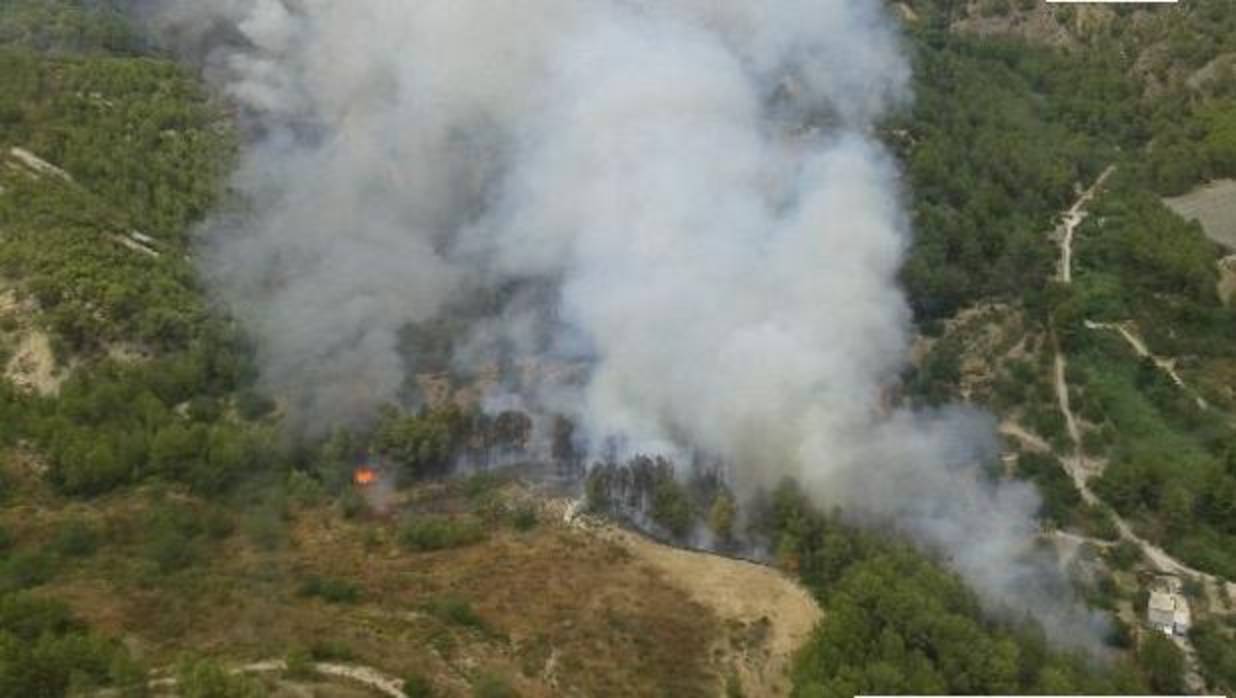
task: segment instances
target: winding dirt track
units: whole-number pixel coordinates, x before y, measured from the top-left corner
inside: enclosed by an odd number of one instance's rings
[[[1072,448],[1061,460],[1085,502],[1093,504],[1101,502],[1088,486],[1088,470],[1076,417],[1069,403],[1067,380],[1067,361],[1057,338],[1053,335],[1054,357],[1054,385],[1059,407],[1065,420]],[[1121,538],[1137,545],[1152,565],[1162,573],[1180,576],[1189,575],[1199,578],[1208,586],[1234,593],[1231,584],[1185,565],[1151,542],[1137,535],[1123,518],[1113,510],[1112,514]],[[1086,216],[1085,207],[1114,169],[1110,165],[1092,186],[1086,190],[1066,213],[1060,240],[1061,254],[1057,278],[1064,284],[1071,284],[1073,232]],[[1184,653],[1186,660],[1185,683],[1192,693],[1204,693],[1206,686],[1201,674],[1195,648],[1187,637],[1172,634],[1171,639]],[[1141,343],[1121,329],[1121,333],[1134,346],[1135,352],[1149,354]],[[1185,386],[1172,372],[1178,385]]]
[[[1063,222],[1056,232],[1060,238],[1061,254],[1058,270],[1058,277],[1065,284],[1071,283],[1072,249],[1075,230],[1088,215],[1085,207],[1093,198],[1107,179],[1116,170],[1115,166],[1111,165],[1105,169],[1091,187],[1084,192],[1064,214]]]
[[[1088,470],[1082,449],[1080,432],[1075,415],[1070,406],[1066,378],[1067,360],[1057,341],[1055,347],[1054,382],[1059,406],[1066,421],[1067,429],[1074,452],[1062,460],[1085,501],[1095,503],[1101,502],[1088,486]],[[1166,574],[1195,576],[1226,591],[1232,598],[1236,598],[1236,585],[1191,567],[1179,561],[1159,547],[1137,535],[1122,517],[1113,512],[1118,529],[1123,537],[1137,544],[1156,568]],[[1058,279],[1065,284],[1071,283],[1073,231],[1086,216],[1085,206],[1095,195],[1103,183],[1116,167],[1110,165],[1092,186],[1082,194],[1065,215],[1064,235],[1060,236],[1061,264],[1058,271]],[[1093,329],[1113,329],[1119,332],[1140,356],[1150,357],[1165,370],[1177,385],[1188,391],[1188,386],[1178,376],[1168,361],[1153,357],[1142,340],[1122,326],[1086,321],[1086,327]]]
[[[319,662],[313,664],[314,670],[325,675],[345,678],[358,683],[391,698],[408,698],[403,689],[404,681],[370,667],[359,665]],[[288,669],[284,660],[267,660],[262,662],[252,663],[239,668],[240,672],[251,673],[282,671]]]
[[[409,698],[403,690],[403,680],[384,673],[371,667],[360,665],[319,662],[311,665],[320,674],[348,679],[390,698]],[[232,674],[251,673],[266,673],[287,671],[287,663],[281,659],[270,659],[239,666],[232,670]],[[163,677],[150,680],[149,688],[166,689],[174,688],[179,682],[176,677]],[[100,692],[97,696],[114,695],[110,692]]]

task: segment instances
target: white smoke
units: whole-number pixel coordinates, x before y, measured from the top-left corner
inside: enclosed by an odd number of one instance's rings
[[[468,294],[514,281],[543,280],[552,291],[546,300],[517,303],[477,328],[463,362],[502,341],[529,355],[587,361],[588,380],[545,385],[519,398],[571,413],[594,443],[617,436],[634,451],[700,451],[736,464],[740,489],[798,477],[818,501],[901,526],[924,542],[944,549],[990,604],[1039,615],[1067,638],[1091,637],[1088,617],[1062,593],[1054,564],[1029,557],[1037,498],[1025,485],[993,485],[978,473],[995,448],[991,422],[961,410],[925,415],[888,411],[882,399],[906,363],[911,318],[895,279],[909,241],[896,164],[871,133],[877,120],[906,96],[909,71],[894,28],[877,0],[542,0],[514,3],[473,0],[237,0],[163,2],[156,23],[187,45],[205,46],[208,73],[260,128],[233,181],[254,207],[238,222],[218,221],[203,242],[202,268],[258,337],[265,380],[305,419],[338,421],[394,398],[405,376],[395,337],[404,324],[433,318]],[[230,41],[211,45],[222,26]]]

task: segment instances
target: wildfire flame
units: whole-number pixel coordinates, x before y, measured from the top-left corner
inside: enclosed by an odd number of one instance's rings
[[[365,466],[361,466],[355,470],[353,478],[355,485],[365,486],[373,484],[377,479],[377,472],[372,468]]]

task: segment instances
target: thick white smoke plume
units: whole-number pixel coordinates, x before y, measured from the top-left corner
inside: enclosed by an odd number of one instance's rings
[[[395,346],[400,327],[437,317],[484,288],[539,288],[478,327],[456,361],[483,359],[497,345],[527,356],[587,363],[585,381],[527,387],[519,399],[572,415],[593,443],[616,439],[641,452],[704,452],[736,465],[740,490],[795,475],[820,502],[901,526],[927,544],[944,549],[990,604],[1038,615],[1066,638],[1090,637],[1088,616],[1071,603],[1052,562],[1029,556],[1037,497],[1023,485],[991,485],[978,471],[995,450],[991,422],[961,410],[928,415],[889,411],[884,397],[905,364],[911,321],[895,278],[908,242],[896,164],[871,133],[875,120],[906,96],[909,66],[878,0],[539,0],[519,3],[482,0],[181,0],[160,3],[155,22],[176,41],[205,57],[208,75],[239,105],[256,134],[233,181],[254,209],[212,226],[201,253],[205,273],[258,337],[265,379],[309,425],[362,414],[396,395],[407,370]]]

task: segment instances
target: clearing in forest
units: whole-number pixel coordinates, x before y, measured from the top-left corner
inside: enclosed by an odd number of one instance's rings
[[[1236,180],[1226,179],[1206,184],[1182,196],[1163,199],[1165,204],[1183,218],[1200,222],[1207,236],[1216,242],[1230,249],[1236,249]]]

